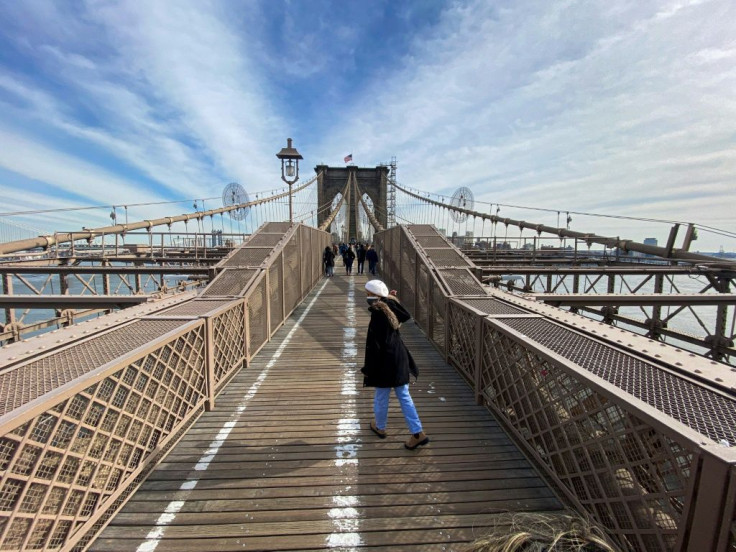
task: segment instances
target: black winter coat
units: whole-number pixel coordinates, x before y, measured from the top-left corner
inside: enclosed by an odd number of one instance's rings
[[[407,310],[397,301],[392,298],[380,298],[370,307],[371,319],[367,334],[364,366],[361,370],[364,375],[364,386],[387,388],[403,386],[409,383],[411,375],[418,378],[418,369],[414,360],[404,344],[399,331],[400,324],[411,318]]]
[[[324,253],[323,254],[323,261],[326,266],[331,267],[335,265],[334,260],[335,256],[331,249],[326,249]]]

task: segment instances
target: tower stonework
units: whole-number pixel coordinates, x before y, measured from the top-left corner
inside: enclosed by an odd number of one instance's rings
[[[355,166],[339,167],[329,167],[325,165],[317,165],[314,170],[318,175],[318,206],[331,205],[334,198],[342,192],[349,177],[355,174],[356,180],[362,194],[367,194],[373,203],[375,216],[385,229],[387,225],[387,197],[389,167],[381,165],[373,168],[363,168]],[[355,214],[359,205],[359,200],[353,192],[350,197],[350,203],[347,207],[348,221],[347,235],[341,236],[341,239],[349,240],[353,238],[360,240],[362,238],[358,234],[358,223]],[[318,211],[318,227],[326,220],[330,212],[330,208]]]

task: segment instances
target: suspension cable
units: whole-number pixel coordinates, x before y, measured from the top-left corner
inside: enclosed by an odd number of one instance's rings
[[[349,176],[343,189],[341,195],[342,197],[338,203],[328,216],[319,227],[319,230],[325,231],[333,221],[337,215],[345,200],[346,196],[349,192],[349,188],[351,181]]]
[[[559,228],[501,217],[441,203],[430,198],[426,198],[407,190],[396,184],[396,188],[410,196],[435,205],[447,208],[459,213],[489,219],[492,223],[502,222],[508,229],[509,225],[518,226],[520,230],[527,229],[535,230],[537,234],[548,233],[563,237],[568,237],[582,240],[589,244],[596,243],[612,248],[618,248],[624,251],[635,251],[648,254],[652,254],[664,258],[668,258],[702,262],[711,262],[726,263],[733,266],[735,263],[700,254],[674,249],[670,251],[666,248],[638,243],[632,240],[601,236],[596,234],[573,231],[565,228]]]
[[[0,254],[7,254],[39,247],[47,248],[55,244],[66,243],[83,239],[90,241],[97,236],[115,234],[124,234],[132,230],[145,229],[149,231],[156,226],[166,225],[170,227],[174,222],[186,222],[193,219],[201,219],[205,217],[246,208],[256,206],[288,196],[291,191],[286,191],[279,194],[248,202],[206,211],[197,211],[172,217],[166,217],[124,224],[120,224],[92,229],[84,229],[78,232],[57,233],[24,240],[13,241],[0,244]],[[294,190],[292,194],[302,190],[316,181],[321,172]]]
[[[383,226],[380,223],[376,218],[373,212],[369,210],[367,205],[363,198],[361,191],[356,181],[355,185],[358,192],[358,196],[361,204],[371,224],[376,232],[380,232],[384,230]]]

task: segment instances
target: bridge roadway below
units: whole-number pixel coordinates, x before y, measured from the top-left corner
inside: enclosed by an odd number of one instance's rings
[[[411,320],[402,327],[402,335],[420,368],[420,377],[410,388],[430,443],[414,452],[402,447],[409,435],[395,397],[390,402],[388,438],[381,440],[368,429],[372,414],[372,389],[362,387],[361,365],[369,316],[363,287],[367,276],[337,276],[321,281],[247,368],[240,371],[218,397],[215,410],[203,414],[92,544],[92,551],[150,551],[301,550],[363,550],[420,551],[457,550],[495,525],[501,512],[551,512],[564,507],[485,407],[475,405],[470,388],[443,359]]]

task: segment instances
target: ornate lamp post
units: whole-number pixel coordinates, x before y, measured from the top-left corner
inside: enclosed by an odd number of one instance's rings
[[[293,217],[292,198],[291,187],[299,179],[299,160],[304,158],[296,149],[292,147],[292,139],[288,138],[286,147],[281,149],[276,155],[281,161],[281,179],[289,185],[289,221],[293,223]]]

